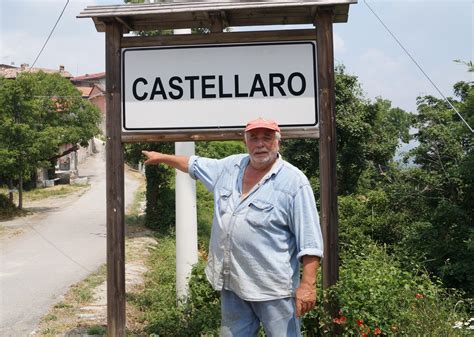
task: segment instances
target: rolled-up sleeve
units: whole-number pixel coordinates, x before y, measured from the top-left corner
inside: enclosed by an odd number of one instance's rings
[[[292,220],[291,227],[296,239],[297,249],[298,253],[296,258],[300,259],[306,255],[323,257],[323,241],[317,208],[312,189],[309,184],[308,185],[304,185],[299,188],[293,199],[292,216]]]
[[[216,183],[223,170],[223,160],[220,160],[195,156],[191,156],[188,163],[188,171],[191,178],[199,180],[204,184],[209,191],[213,191]]]

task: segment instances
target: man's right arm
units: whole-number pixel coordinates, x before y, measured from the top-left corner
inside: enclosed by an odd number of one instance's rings
[[[165,154],[153,151],[142,151],[142,153],[148,158],[144,163],[147,165],[165,164],[178,169],[183,172],[188,173],[188,169],[189,157],[187,156],[180,156]]]

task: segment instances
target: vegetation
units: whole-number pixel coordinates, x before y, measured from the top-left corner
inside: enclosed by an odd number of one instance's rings
[[[418,114],[411,114],[391,106],[390,102],[381,98],[372,103],[364,98],[356,77],[346,74],[342,66],[336,70],[336,115],[337,121],[339,213],[341,254],[340,277],[338,284],[319,296],[318,307],[303,318],[303,331],[305,336],[344,335],[377,336],[427,335],[444,336],[467,336],[469,331],[461,327],[473,313],[474,255],[472,218],[473,192],[473,173],[472,134],[446,103],[431,96],[418,98]],[[198,210],[199,240],[202,259],[194,269],[190,282],[190,295],[187,301],[176,306],[174,282],[174,234],[172,225],[163,226],[159,234],[160,244],[153,253],[150,273],[145,291],[134,299],[144,313],[148,325],[147,332],[165,336],[218,335],[219,323],[219,295],[210,289],[203,272],[212,217],[212,196],[198,183]],[[315,196],[319,198],[319,158],[317,142],[312,140],[291,140],[283,142],[282,155],[307,174],[315,189]],[[459,82],[454,87],[455,97],[451,101],[472,126],[474,120],[474,91],[472,83]],[[214,142],[197,144],[197,154],[213,157],[220,157],[245,150],[240,142]],[[408,142],[411,138],[417,141],[417,146],[404,156],[405,164],[394,160],[400,141]],[[337,317],[329,317],[323,309],[323,299],[337,298],[341,309]],[[409,128],[416,128],[416,133],[410,136]]]
[[[392,107],[388,101],[378,99],[375,103],[365,102],[358,94],[360,90],[355,77],[345,74],[340,67],[336,72],[336,116],[338,124],[338,187],[340,198],[340,218],[343,243],[352,235],[354,227],[380,245],[385,245],[390,253],[404,256],[408,268],[411,262],[415,262],[442,280],[446,287],[463,289],[470,296],[474,296],[474,247],[472,243],[474,238],[473,217],[473,172],[467,168],[473,165],[472,133],[444,101],[428,96],[418,98],[418,114],[414,115]],[[284,157],[302,169],[315,181],[319,175],[317,145],[314,141],[294,140],[283,148]],[[470,124],[474,123],[474,88],[472,83],[459,82],[454,87],[454,92],[458,100],[451,99]],[[414,165],[401,165],[394,160],[398,139],[408,141],[408,131],[411,126],[418,130],[412,137],[419,144],[404,156],[406,162],[413,161]]]
[[[307,336],[321,336],[334,334],[337,328],[338,334],[367,336],[382,335],[405,336],[462,336],[466,331],[453,331],[454,322],[466,319],[470,303],[464,303],[460,292],[443,288],[439,280],[434,280],[430,278],[428,273],[418,266],[413,265],[411,270],[404,269],[397,256],[391,256],[384,247],[379,246],[369,239],[358,238],[343,249],[339,283],[325,294],[324,298],[328,299],[336,296],[340,305],[340,311],[338,317],[328,317],[321,305],[313,312],[306,315],[303,322]]]
[[[130,295],[128,299],[143,312],[143,318],[148,324],[145,332],[149,334],[153,333],[162,336],[197,336],[201,335],[218,336],[218,330],[220,323],[220,309],[218,293],[212,290],[204,275],[204,268],[205,262],[203,258],[207,253],[207,246],[212,218],[212,196],[200,182],[197,186],[198,200],[198,226],[200,253],[200,260],[193,270],[189,285],[189,291],[190,295],[187,301],[180,301],[177,306],[175,282],[176,278],[175,257],[176,249],[174,227],[161,228],[156,234],[158,242],[157,246],[153,248],[149,262],[149,271],[144,291],[139,294]]]
[[[1,220],[8,219],[20,213],[19,209],[18,211],[16,207],[16,206],[6,195],[2,194],[0,194],[0,218]]]
[[[95,288],[106,280],[106,264],[100,266],[97,270],[89,275],[86,279],[79,283],[75,285],[71,288],[71,292],[76,303],[83,303],[90,302],[93,298],[93,292]]]

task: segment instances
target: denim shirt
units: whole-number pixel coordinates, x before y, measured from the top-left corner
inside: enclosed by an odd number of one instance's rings
[[[300,267],[299,261],[303,255],[323,256],[323,244],[317,209],[313,193],[307,178],[300,170],[279,157],[265,177],[242,199],[242,191],[244,171],[249,162],[250,157],[244,153],[219,160],[192,156],[189,161],[189,173],[192,178],[200,180],[214,195],[214,215],[209,250],[209,255],[205,273],[214,289],[219,291],[224,288],[233,292],[246,301],[263,301],[294,296],[295,289],[299,286]]]

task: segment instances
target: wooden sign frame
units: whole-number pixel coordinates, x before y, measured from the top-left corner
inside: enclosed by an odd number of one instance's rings
[[[107,213],[107,300],[108,336],[125,337],[125,237],[124,214],[124,174],[123,143],[153,141],[242,139],[242,132],[225,130],[221,133],[198,133],[192,134],[160,133],[122,134],[121,125],[121,48],[205,43],[254,42],[264,41],[317,40],[317,53],[319,116],[319,132],[313,134],[319,138],[321,221],[324,242],[323,277],[323,288],[327,288],[337,283],[339,259],[336,172],[336,132],[334,78],[333,22],[347,22],[349,6],[358,0],[275,1],[247,2],[236,1],[226,2],[190,3],[102,6],[89,7],[77,17],[93,19],[98,31],[106,32],[106,127],[107,149],[106,155]],[[294,24],[314,24],[316,29],[229,33],[222,31],[228,26],[267,25]],[[130,31],[191,28],[207,27],[212,33],[200,35],[196,34],[148,37],[132,37],[123,35]],[[309,131],[304,129],[289,133],[283,132],[283,136],[289,138],[307,137]],[[336,316],[337,304],[331,301],[325,308]]]

